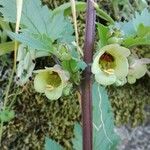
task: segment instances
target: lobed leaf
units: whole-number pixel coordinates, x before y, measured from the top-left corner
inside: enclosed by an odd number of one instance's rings
[[[95,82],[93,85],[92,91],[93,107],[93,132],[94,150],[113,150],[113,148],[115,148],[118,142],[118,137],[114,131],[114,120],[110,104],[107,93],[104,87],[100,86],[99,84]]]
[[[126,37],[135,35],[137,31],[140,24],[143,24],[145,26],[150,26],[150,11],[149,13],[148,9],[144,9],[141,13],[136,12],[135,15],[135,17],[129,21],[127,22],[120,22],[116,23],[117,28],[118,27],[124,32],[125,36]]]
[[[23,7],[21,21],[21,34],[17,34],[9,32],[8,33],[11,38],[14,38],[23,43],[26,44],[31,47],[40,50],[44,50],[52,52],[51,47],[52,47],[51,42],[53,43],[55,41],[70,43],[74,41],[73,33],[74,31],[72,25],[68,19],[64,17],[63,12],[55,13],[54,14],[52,10],[49,10],[47,6],[42,6],[41,1],[39,0],[27,0],[23,2]],[[0,0],[0,4],[4,7],[0,8],[0,11],[6,21],[15,23],[16,19],[16,0],[5,0],[7,1]],[[43,38],[43,34],[44,36],[46,38]],[[46,40],[49,39],[51,40]]]
[[[45,140],[45,148],[43,149],[48,150],[63,150],[63,148],[56,142],[51,139],[47,138]]]
[[[72,139],[73,146],[74,150],[82,150],[82,129],[80,124],[76,123],[74,128],[74,132],[75,138]]]
[[[150,45],[150,26],[145,26],[142,24],[140,24],[137,30],[137,32],[135,36],[129,36],[128,38],[124,39],[123,43],[121,43],[127,47],[130,47],[140,45]]]
[[[54,10],[54,13],[58,13],[59,12],[64,11],[64,14],[67,15],[71,15],[72,11],[71,13],[71,3],[69,2],[64,4],[63,4],[58,7],[57,6]],[[86,11],[86,5],[88,5],[84,2],[76,2],[76,6],[77,12],[81,12],[79,11],[83,12]]]
[[[5,42],[0,44],[0,56],[10,52],[14,50],[14,46],[15,42],[13,41],[11,42]]]
[[[107,45],[108,43],[108,36],[109,28],[99,23],[97,23],[98,35],[100,40],[99,40],[98,44],[99,48],[103,48],[102,47]]]
[[[116,150],[116,147],[119,141],[119,139],[117,135],[114,131],[114,121],[112,112],[110,104],[107,93],[104,87],[100,86],[99,84],[95,82],[93,85],[92,91],[93,109],[93,150]],[[76,150],[82,150],[82,129],[80,125],[78,124],[76,124],[74,129],[74,133],[75,137],[72,141],[73,143],[73,148]]]

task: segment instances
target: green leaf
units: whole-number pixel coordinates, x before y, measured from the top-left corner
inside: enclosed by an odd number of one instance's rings
[[[10,52],[14,50],[14,43],[16,42],[12,41],[11,42],[7,42],[3,43],[0,44],[0,56]]]
[[[63,4],[58,7],[55,8],[53,12],[54,12],[54,14],[58,13],[62,11],[64,11],[64,14],[67,15],[71,15],[72,14],[71,7],[71,3],[69,2],[64,4]],[[84,2],[76,2],[76,8],[77,12],[81,12],[79,11],[84,12],[86,9],[86,5],[88,5]]]
[[[45,6],[41,6],[41,1],[39,0],[26,0],[25,2],[24,0],[23,8],[22,12],[21,23],[25,29],[27,28],[28,33],[39,34],[44,34],[46,35],[53,40],[60,39],[58,38],[63,38],[64,34],[65,32],[66,34],[66,28],[68,29],[69,26],[69,30],[67,30],[67,33],[70,33],[70,31],[72,36],[73,30],[71,23],[63,16],[63,12],[60,12],[54,15],[52,11],[47,8],[49,7]],[[4,7],[0,9],[0,11],[3,15],[5,20],[9,21],[10,22],[15,22],[16,20],[16,0],[8,0],[0,2],[0,4]],[[30,11],[33,10],[35,11]]]
[[[21,20],[21,24],[27,26],[25,27],[30,27],[30,30],[34,33],[45,33],[47,29],[46,28],[46,23],[51,20],[49,20],[50,18],[49,19],[50,15],[52,18],[52,12],[48,10],[47,6],[41,7],[41,2],[38,0],[25,0],[23,4],[23,8]],[[6,21],[15,23],[16,21],[16,0],[4,0],[6,1],[0,0],[0,4],[3,6],[0,10],[0,11],[3,15],[3,16]],[[33,10],[35,11],[32,11]]]
[[[62,39],[60,40],[64,42],[67,41],[69,39],[71,39],[72,42],[74,39],[72,35],[74,31],[72,26],[69,20],[65,18],[64,19],[64,15],[63,12],[59,12],[61,13],[57,13],[56,15],[53,15],[52,20],[51,19],[49,23],[47,23],[47,27],[49,28],[49,34],[48,32],[49,37],[55,40],[58,39]]]
[[[116,150],[116,146],[117,146],[119,139],[115,132],[114,131],[114,123],[113,116],[110,104],[107,93],[104,87],[100,86],[99,84],[95,82],[93,85],[92,92],[93,110],[93,150]],[[76,124],[74,129],[74,133],[75,137],[76,138],[72,139],[73,147],[75,150],[82,150],[82,129],[80,125],[78,124]]]
[[[33,48],[40,50],[47,50],[51,51],[51,41],[52,43],[55,41],[70,43],[74,41],[74,37],[72,35],[74,31],[72,25],[68,19],[64,17],[63,12],[61,12],[54,14],[53,11],[49,10],[47,6],[42,6],[40,0],[27,0],[23,2],[23,7],[21,21],[22,28],[21,30],[21,34],[19,34],[8,32],[9,36],[16,39],[21,42]],[[16,20],[16,0],[0,0],[0,5],[4,6],[0,9],[0,11],[3,15],[5,20],[14,23]],[[30,11],[33,10],[35,11]]]
[[[48,51],[48,52],[52,52],[53,50],[52,46],[52,42],[50,38],[49,38],[45,35],[32,35],[24,33],[17,34],[12,32],[7,31],[7,34],[13,39],[15,39],[26,45],[27,45],[32,48],[34,49]]]
[[[3,20],[4,19],[0,17],[0,25],[3,30],[7,30],[11,31],[11,29],[9,25],[10,24],[6,22]]]
[[[108,44],[107,42],[108,40],[108,36],[109,28],[99,23],[97,23],[98,34],[99,38],[100,39],[98,43],[99,47],[100,48]]]
[[[64,60],[62,63],[63,68],[67,70],[72,73],[76,73],[79,69],[78,66],[77,62],[78,63],[76,60],[72,59],[70,60]]]
[[[131,36],[125,39],[124,40],[122,44],[127,47],[130,47],[140,45],[150,45],[150,26],[145,26],[142,24],[140,24],[137,30],[137,34],[135,36]]]
[[[51,139],[50,139],[46,137],[45,142],[45,148],[43,149],[48,150],[63,150],[63,148],[56,142]]]
[[[52,20],[50,20],[52,16],[52,11],[48,11],[50,10],[45,6],[41,7],[41,1],[39,0],[25,0],[23,4],[23,7],[21,20],[21,24],[25,26],[26,28],[30,28],[30,31],[32,31],[32,33],[44,33],[48,32],[48,29],[46,25]],[[0,4],[3,6],[0,10],[1,13],[3,14],[4,20],[15,23],[16,21],[16,0],[4,0],[6,1],[0,0]],[[33,10],[35,11],[32,11]]]
[[[67,44],[72,45],[72,43],[75,39],[73,35],[74,31],[73,27],[68,19],[61,22],[67,22],[66,23],[66,24],[62,30],[63,30],[60,37],[59,36],[58,41],[64,43],[69,43]],[[57,24],[60,23],[60,22],[57,22]],[[57,33],[57,30],[56,31]]]
[[[78,61],[74,59],[70,59],[72,60],[66,60],[62,61],[62,64],[61,64],[64,70],[67,70],[70,74],[70,80],[74,83],[78,85],[80,81],[80,75],[79,68],[80,70],[78,63]]]
[[[81,71],[86,70],[84,69],[88,66],[87,65],[83,60],[80,60],[77,64],[79,69],[83,70]]]
[[[137,31],[137,36],[142,37],[143,37],[148,34],[150,34],[150,26],[145,26],[142,24],[140,24]]]
[[[8,122],[12,119],[14,118],[15,114],[13,110],[11,110],[5,109],[7,110],[2,110],[0,113],[0,121],[3,122]]]
[[[114,24],[115,23],[113,19],[104,11],[101,9],[100,8],[98,4],[92,0],[91,0],[95,9],[96,9],[96,12],[97,16],[98,16],[106,21],[111,24]]]
[[[118,142],[118,136],[115,134],[114,129],[114,121],[112,112],[109,100],[108,101],[108,96],[106,91],[104,87],[100,86],[98,83],[94,83],[93,85],[92,92],[93,110],[93,130],[94,150],[101,150],[99,149],[106,150],[113,150],[114,146],[115,148]]]
[[[14,0],[7,0],[3,1],[5,0],[0,0],[0,5],[4,7],[0,7],[0,11],[2,14],[4,18],[4,20],[10,22],[8,21],[15,23],[16,21],[16,1]]]
[[[77,61],[73,59],[71,59],[70,62],[70,67],[73,73],[77,72],[79,68],[78,69]]]
[[[82,129],[80,124],[76,123],[74,128],[74,132],[75,138],[72,139],[73,146],[74,150],[82,150]]]
[[[124,41],[122,44],[127,47],[131,47],[139,45],[150,45],[150,35],[146,35],[145,37],[138,37],[134,39],[135,38],[130,37],[125,40]]]
[[[144,9],[141,13],[136,12],[135,14],[135,18],[134,18],[127,22],[122,22],[116,23],[117,28],[118,27],[124,32],[125,36],[126,37],[135,35],[137,32],[139,25],[142,24],[145,26],[150,26],[150,11],[149,13],[148,9]]]
[[[144,9],[141,13],[136,12],[135,14],[135,18],[133,18],[133,23],[136,29],[138,29],[139,25],[142,24],[145,26],[150,26],[150,13],[148,9]]]
[[[93,4],[96,10],[96,12],[97,16],[98,16],[103,19],[107,21],[112,24],[114,24],[114,21],[113,20],[106,12],[99,8],[100,7],[96,4],[98,3],[95,3]],[[64,4],[59,6],[60,7],[55,8],[54,13],[57,13],[61,11],[64,11],[64,14],[67,15],[71,15],[72,11],[71,13],[71,3],[69,2]],[[76,2],[76,9],[78,13],[80,12],[84,12],[86,11],[87,3],[83,2]]]

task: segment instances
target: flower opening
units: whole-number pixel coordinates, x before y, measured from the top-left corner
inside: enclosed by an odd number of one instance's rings
[[[63,92],[63,91],[67,85],[68,83],[69,77],[70,79],[69,73],[61,69],[62,68],[58,65],[53,66],[55,67],[46,68],[42,70],[37,70],[36,73],[38,73],[35,78],[34,83],[35,90],[40,93],[45,93],[46,97],[51,100],[55,100],[60,98]]]
[[[47,86],[46,86],[48,90],[51,90],[59,86],[60,86],[61,82],[61,79],[58,73],[53,71],[51,72],[49,72],[49,77],[47,82]]]
[[[112,44],[105,46],[101,49],[98,52],[95,56],[94,60],[93,61],[92,68],[92,72],[95,76],[96,81],[101,84],[104,85],[109,85],[123,81],[125,81],[124,79],[126,78],[129,70],[129,66],[127,57],[130,55],[130,50],[117,44]]]
[[[100,69],[102,69],[105,73],[110,74],[114,74],[114,70],[116,65],[115,62],[115,58],[110,54],[106,52],[100,57],[99,62]]]

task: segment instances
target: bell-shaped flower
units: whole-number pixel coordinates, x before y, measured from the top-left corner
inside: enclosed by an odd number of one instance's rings
[[[110,85],[116,83],[118,84],[118,80],[119,82],[123,81],[124,82],[126,77],[127,77],[129,67],[127,58],[130,54],[130,50],[117,44],[112,44],[105,46],[99,50],[95,56],[92,66],[92,72],[95,76],[96,81],[101,84],[104,85]],[[120,83],[119,83],[120,85],[122,84]]]
[[[34,83],[34,87],[37,92],[41,93],[45,93],[46,97],[51,100],[56,100],[60,98],[62,96],[64,88],[66,87],[69,79],[70,78],[69,73],[61,69],[62,68],[58,65],[53,66],[55,67],[46,68],[42,70],[38,70],[36,71],[37,75],[35,76]]]
[[[135,83],[137,79],[139,79],[145,75],[147,71],[147,65],[145,64],[150,64],[150,59],[146,58],[143,58],[139,59],[139,58],[134,56],[130,56],[129,59],[129,69],[128,78],[127,76],[128,81],[130,84],[134,84]]]

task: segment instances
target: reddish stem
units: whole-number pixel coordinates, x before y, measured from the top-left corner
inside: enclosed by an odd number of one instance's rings
[[[89,64],[92,62],[92,58],[94,45],[95,33],[95,11],[93,6],[91,0],[87,0],[87,4],[86,19],[86,30],[85,35],[84,54],[84,60],[88,65],[83,74],[84,80],[83,78],[82,87],[82,113],[83,131],[83,150],[92,150],[93,141],[92,134],[92,92],[91,94],[92,90],[91,71],[91,68]]]

